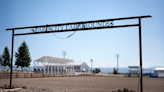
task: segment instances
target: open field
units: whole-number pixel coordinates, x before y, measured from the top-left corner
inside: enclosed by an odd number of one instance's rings
[[[138,85],[138,77],[95,77],[87,76],[89,77],[84,76],[86,77],[55,77],[37,78],[23,78],[13,79],[13,84],[16,85],[20,85],[28,87],[26,88],[16,92],[110,92],[115,91],[119,89],[128,88],[128,89],[137,91]],[[164,92],[164,78],[154,78],[144,77],[143,80],[143,91],[146,92]],[[0,86],[7,84],[9,85],[9,79],[1,79],[0,82]]]

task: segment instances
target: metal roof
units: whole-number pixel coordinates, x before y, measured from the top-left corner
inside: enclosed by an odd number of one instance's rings
[[[40,62],[44,63],[42,62],[47,63],[54,63],[65,64],[69,63],[74,62],[74,60],[68,59],[59,58],[47,56],[44,56],[34,61],[35,62]]]
[[[79,66],[85,63],[87,66],[88,67],[90,68],[87,63],[83,62],[74,62],[74,66]]]
[[[77,66],[82,64],[86,62],[74,62],[74,65],[78,65]]]
[[[156,68],[153,70],[163,70],[164,72],[164,68]]]

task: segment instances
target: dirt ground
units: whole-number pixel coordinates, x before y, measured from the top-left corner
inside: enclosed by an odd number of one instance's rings
[[[28,88],[17,91],[15,92],[110,92],[115,91],[119,89],[122,89],[122,91],[125,87],[129,89],[129,90],[133,90],[137,92],[138,84],[138,77],[51,77],[47,78],[23,78],[13,79],[13,84],[16,85],[20,85],[25,86]],[[143,91],[146,92],[164,92],[164,78],[154,78],[144,77],[143,80]],[[2,86],[5,84],[9,85],[9,79],[1,79],[0,82],[0,86]]]

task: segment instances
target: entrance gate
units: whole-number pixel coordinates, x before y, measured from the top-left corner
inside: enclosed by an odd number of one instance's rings
[[[143,92],[143,88],[142,75],[142,52],[141,35],[141,18],[147,18],[152,16],[149,15],[147,16],[139,16],[133,17],[117,18],[113,19],[97,20],[89,21],[77,22],[71,23],[57,24],[47,25],[49,24],[45,25],[35,26],[27,27],[13,28],[5,29],[8,30],[12,30],[12,45],[11,52],[12,50],[11,59],[11,65],[13,64],[13,50],[14,40],[14,36],[24,35],[37,34],[47,33],[62,32],[77,31],[88,30],[95,29],[112,28],[127,27],[138,26],[139,28],[139,51],[140,67],[140,92]],[[124,20],[127,19],[138,19],[138,22],[140,22],[136,24],[124,25],[120,25],[114,26],[114,21],[120,20]],[[26,33],[14,34],[14,31],[20,29],[31,29],[31,32],[30,33]],[[10,87],[11,89],[12,79],[12,68],[11,66],[10,78]]]

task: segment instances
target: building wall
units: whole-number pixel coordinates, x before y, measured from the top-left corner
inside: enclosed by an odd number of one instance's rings
[[[46,65],[44,67],[45,69],[44,73],[47,74],[57,74],[55,75],[60,74],[58,75],[63,74],[74,74],[73,67],[72,65],[72,67],[68,66],[63,67],[65,66],[56,66]],[[52,71],[51,73],[51,69],[52,67]],[[49,67],[49,68],[48,69],[48,67]]]
[[[164,71],[162,70],[154,70],[154,73],[164,73]]]
[[[80,69],[80,65],[78,66],[74,66],[74,69]]]
[[[90,68],[86,63],[82,63],[84,64],[81,64],[81,70],[88,72],[90,72]]]
[[[88,65],[86,63],[82,63],[84,64],[81,64],[81,70],[84,71],[88,71]]]
[[[80,64],[82,65],[74,65],[74,71],[79,72],[90,72],[90,67],[85,63]],[[52,71],[58,71],[58,66],[52,66]],[[59,66],[59,71],[63,71],[63,66]],[[45,70],[47,73],[48,69],[48,65],[45,66]],[[49,64],[49,73],[51,70],[51,66]],[[68,65],[67,69],[71,69],[70,65],[69,67]],[[72,68],[73,70],[73,67]]]
[[[158,74],[158,77],[164,77],[164,70],[153,70],[155,71],[153,72]]]
[[[82,65],[74,65],[74,70],[77,72],[90,72],[90,67],[85,63],[80,64]]]

